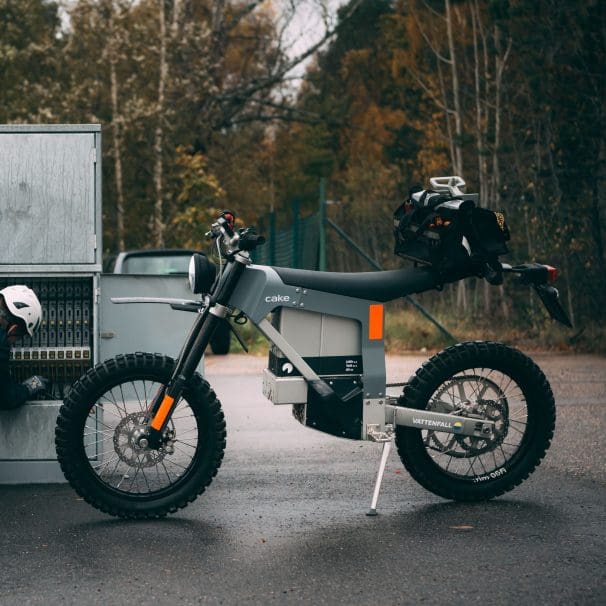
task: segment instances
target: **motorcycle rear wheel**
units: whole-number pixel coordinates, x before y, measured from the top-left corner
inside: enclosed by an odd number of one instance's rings
[[[422,429],[397,427],[396,443],[401,460],[413,478],[426,489],[444,498],[460,501],[482,501],[504,494],[523,482],[541,462],[551,442],[555,425],[555,406],[552,391],[543,373],[531,359],[519,351],[499,343],[489,342],[467,342],[450,347],[429,359],[406,386],[399,400],[400,405],[415,408],[468,416],[496,423],[492,438],[484,439]]]
[[[174,411],[167,429],[167,440],[161,449],[140,448],[137,441],[149,419],[149,406],[158,390],[168,383],[175,366],[173,359],[156,354],[138,353],[118,356],[95,366],[75,383],[60,410],[55,435],[57,456],[65,477],[80,496],[97,509],[119,517],[138,519],[162,517],[186,506],[205,490],[216,474],[223,458],[226,440],[225,422],[220,403],[208,383],[196,374],[187,386]]]

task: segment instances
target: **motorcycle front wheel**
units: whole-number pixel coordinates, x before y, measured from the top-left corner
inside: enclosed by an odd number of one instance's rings
[[[490,499],[511,490],[527,478],[543,459],[552,439],[555,425],[555,406],[552,391],[543,373],[533,361],[519,351],[499,343],[489,342],[467,342],[448,348],[428,360],[405,387],[399,402],[402,406],[474,418],[493,422],[495,430],[491,437],[471,437],[432,430],[398,427],[396,431],[396,445],[403,464],[416,481],[434,494],[457,501],[478,501]]]
[[[216,474],[223,458],[226,440],[225,422],[220,403],[206,381],[196,374],[188,384],[174,411],[166,430],[164,444],[158,449],[140,447],[138,441],[149,419],[149,408],[155,396],[169,381],[175,366],[173,359],[156,354],[138,353],[118,356],[95,366],[73,385],[59,413],[55,436],[57,456],[65,477],[80,496],[99,510],[120,517],[138,519],[161,517],[186,506],[205,490]]]

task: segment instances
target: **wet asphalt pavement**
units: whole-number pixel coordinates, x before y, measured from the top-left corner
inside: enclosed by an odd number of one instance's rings
[[[337,439],[301,427],[291,416],[290,407],[274,407],[262,397],[260,372],[264,359],[235,356],[207,358],[207,375],[223,403],[228,425],[228,445],[222,468],[208,491],[186,509],[162,521],[126,522],[106,517],[82,501],[66,485],[0,487],[3,521],[0,537],[0,604],[376,604],[605,604],[606,596],[606,357],[543,355],[534,356],[552,382],[558,409],[556,436],[544,462],[522,486],[491,502],[473,505],[449,503],[429,493],[411,480],[393,451],[388,464],[377,517],[366,517],[380,455],[379,445]],[[422,357],[389,357],[388,376],[395,381],[407,378]]]

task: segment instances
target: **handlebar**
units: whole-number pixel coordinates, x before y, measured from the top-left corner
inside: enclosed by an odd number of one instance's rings
[[[216,221],[211,226],[211,230],[205,235],[215,240],[219,238],[230,252],[245,251],[253,251],[256,247],[265,243],[265,237],[256,234],[255,230],[251,227],[235,231],[235,221],[236,217],[234,213],[228,210],[224,210]]]
[[[236,218],[234,213],[228,210],[224,210],[216,221],[211,226],[210,230],[206,235],[211,238],[215,239],[222,236],[226,236],[230,238],[234,237],[234,232],[235,220]]]
[[[240,250],[250,251],[254,250],[258,246],[264,244],[266,240],[264,236],[258,235],[253,228],[248,228],[242,231],[239,235],[239,246]]]

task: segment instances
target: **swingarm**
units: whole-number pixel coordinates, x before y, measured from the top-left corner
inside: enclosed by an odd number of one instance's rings
[[[479,415],[463,416],[415,409],[387,404],[385,408],[386,423],[395,426],[411,427],[485,439],[491,437],[494,433],[495,424]],[[367,434],[372,440],[373,430],[367,428]]]

